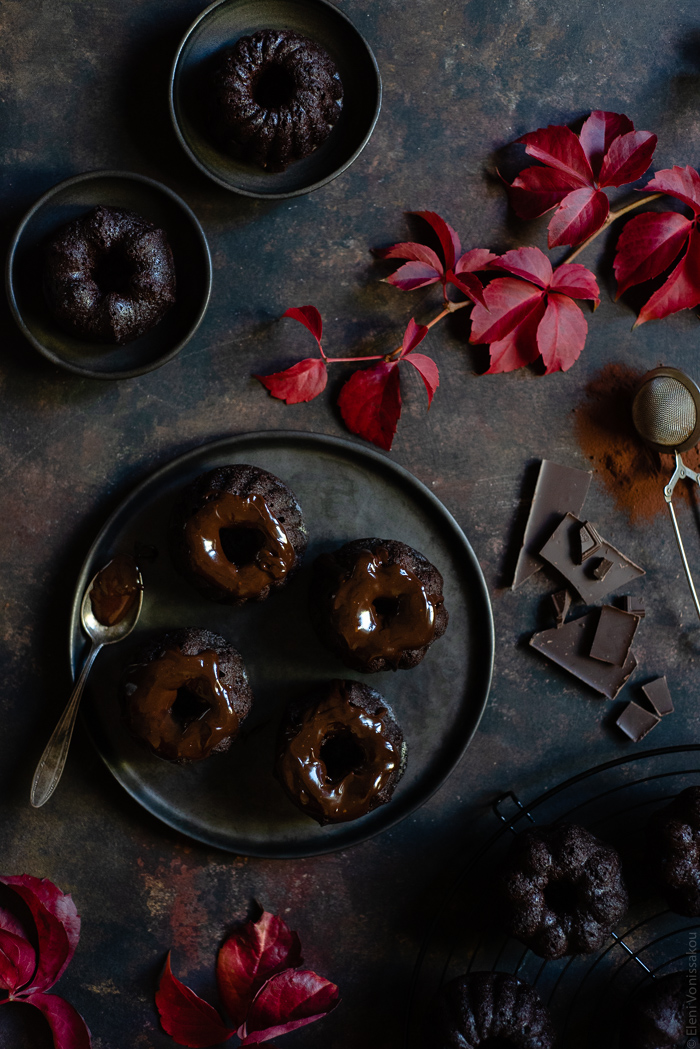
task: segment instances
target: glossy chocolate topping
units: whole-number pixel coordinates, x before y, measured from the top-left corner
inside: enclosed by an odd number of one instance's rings
[[[98,574],[90,592],[90,601],[95,619],[104,626],[113,626],[122,621],[134,606],[143,587],[136,563],[132,557],[126,554],[117,554]]]
[[[330,619],[333,629],[341,635],[350,650],[366,660],[382,656],[390,663],[396,663],[405,650],[419,649],[433,642],[435,631],[435,610],[426,590],[416,575],[398,565],[387,563],[389,553],[381,546],[374,554],[368,550],[360,554],[349,576],[342,576],[333,588]]]
[[[239,726],[239,717],[235,712],[231,698],[220,680],[216,653],[208,650],[197,655],[186,655],[176,649],[168,649],[159,658],[129,668],[125,683],[129,726],[134,733],[169,760],[192,761],[207,757],[222,740],[235,736]]]
[[[201,509],[188,520],[185,526],[185,539],[193,569],[209,581],[229,593],[244,599],[253,598],[273,582],[284,577],[294,565],[296,557],[293,547],[283,527],[271,512],[263,496],[255,494],[244,496],[223,492],[214,493]]]
[[[288,736],[285,749],[278,764],[278,773],[287,790],[311,813],[322,817],[324,822],[343,822],[363,816],[372,806],[372,801],[386,786],[401,764],[402,758],[401,746],[387,737],[387,711],[381,707],[374,715],[349,702],[345,681],[334,681],[331,693],[318,704],[307,709],[295,731]]]

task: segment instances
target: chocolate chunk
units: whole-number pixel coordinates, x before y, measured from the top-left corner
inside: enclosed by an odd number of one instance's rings
[[[634,635],[639,624],[639,618],[623,610],[606,604],[601,608],[598,624],[590,652],[592,658],[620,667],[624,666]]]
[[[600,535],[594,526],[589,522],[585,522],[581,527],[579,531],[580,553],[576,563],[581,564],[591,556],[599,551],[602,545],[602,540]]]
[[[600,614],[597,609],[574,620],[570,620],[561,627],[551,628],[536,634],[530,639],[530,645],[557,664],[609,699],[614,699],[638,665],[633,654],[630,650],[624,664],[620,667],[591,658],[590,651],[596,632]]]
[[[596,565],[593,571],[594,578],[601,581],[605,579],[608,574],[613,567],[613,562],[603,557]]]
[[[633,597],[628,595],[624,597],[624,610],[637,616],[640,618],[645,618],[645,609],[643,601],[641,597]]]
[[[655,727],[659,724],[661,719],[634,702],[629,702],[616,721],[619,728],[631,739],[635,742],[639,742]]]
[[[558,628],[563,626],[570,607],[572,598],[568,590],[562,590],[550,596],[554,607],[554,612]]]
[[[578,514],[583,507],[591,481],[591,473],[573,468],[562,466],[544,459],[541,464],[537,482],[512,585],[513,590],[542,568],[542,563],[539,552],[543,544],[551,534],[562,515],[567,513]]]
[[[540,551],[542,558],[558,570],[586,603],[592,604],[602,599],[611,591],[628,584],[634,579],[645,574],[644,570],[635,564],[603,538],[600,552],[605,559],[612,562],[612,566],[603,579],[598,579],[592,574],[588,563],[578,565],[575,560],[579,543],[579,534],[582,523],[573,515],[568,512],[553,534]]]
[[[642,689],[646,697],[658,715],[662,717],[674,711],[674,707],[665,676],[662,676],[642,686]]]

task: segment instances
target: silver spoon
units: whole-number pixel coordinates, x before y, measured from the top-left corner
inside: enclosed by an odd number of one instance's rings
[[[90,593],[100,572],[94,576],[87,588],[81,606],[81,621],[83,629],[92,642],[91,647],[63,714],[49,740],[35,771],[30,794],[31,805],[38,808],[48,801],[59,783],[66,761],[81,698],[89,673],[96,658],[103,646],[123,640],[135,627],[141,611],[143,600],[143,585],[141,575],[137,568],[138,582],[140,588],[136,602],[123,618],[112,626],[103,625],[94,617]]]

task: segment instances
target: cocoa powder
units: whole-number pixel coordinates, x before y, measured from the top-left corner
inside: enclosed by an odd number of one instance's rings
[[[579,445],[614,500],[618,509],[626,513],[631,521],[650,520],[658,514],[667,512],[663,491],[675,468],[674,456],[657,453],[646,445],[636,432],[632,420],[631,405],[639,383],[645,372],[619,363],[612,363],[605,366],[586,386],[584,399],[574,411],[575,432]],[[675,489],[674,502],[682,500],[690,502],[695,498],[694,485],[681,481]],[[683,453],[683,460],[693,470],[700,470],[700,454],[697,447]]]

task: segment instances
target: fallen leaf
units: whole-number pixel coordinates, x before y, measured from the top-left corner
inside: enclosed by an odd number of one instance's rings
[[[186,1046],[190,1049],[207,1049],[207,1047],[218,1045],[231,1037],[236,1031],[227,1027],[216,1010],[175,977],[171,969],[169,953],[155,998],[163,1028],[180,1045]]]
[[[307,358],[280,372],[267,375],[254,375],[270,393],[273,397],[284,400],[288,404],[307,402],[313,399],[323,391],[327,384],[327,368],[325,360],[321,358]]]
[[[30,986],[25,989],[26,994],[47,990],[58,980],[73,956],[80,934],[80,919],[70,894],[65,894],[47,879],[41,879],[28,875],[14,876],[0,876],[0,881],[17,894],[29,908],[36,926],[38,945],[37,967]]]
[[[237,1031],[243,1045],[255,1044],[289,1032],[320,1019],[338,1005],[339,999],[337,986],[313,972],[302,970],[288,970],[273,977],[265,983],[254,1000],[245,1023]]]
[[[398,362],[387,362],[354,372],[342,388],[338,401],[338,405],[345,423],[352,432],[361,436],[385,450],[390,451],[401,411],[400,381]]]
[[[306,305],[301,307],[292,307],[286,310],[282,317],[289,317],[295,319],[307,328],[315,338],[323,355],[321,346],[322,330],[322,319],[320,313],[317,308],[312,305]]]
[[[34,949],[24,936],[18,935],[0,928],[0,987],[12,993],[27,985],[30,981],[36,965],[36,957]]]
[[[15,999],[25,1004],[32,1005],[40,1010],[51,1028],[55,1049],[90,1049],[92,1043],[90,1032],[82,1017],[73,1006],[58,995],[37,992],[24,999]]]
[[[301,948],[297,933],[292,931],[281,918],[265,911],[257,922],[248,922],[229,936],[219,951],[216,968],[218,987],[226,1010],[236,1027],[244,1022],[248,1008],[261,986],[273,975],[287,968],[294,968],[302,963]]]

